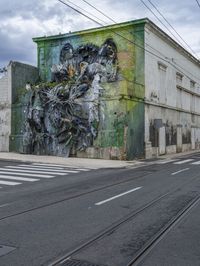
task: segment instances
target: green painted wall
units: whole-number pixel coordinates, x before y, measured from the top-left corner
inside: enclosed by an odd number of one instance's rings
[[[24,152],[22,143],[23,143],[24,124],[25,118],[25,111],[27,106],[28,100],[28,96],[27,92],[25,88],[25,84],[28,82],[33,84],[39,81],[39,77],[38,68],[35,67],[30,65],[25,64],[18,62],[12,62],[11,65],[11,80],[12,84],[11,88],[12,92],[12,96],[11,117],[11,132],[9,144],[9,149],[10,151],[23,153]]]
[[[25,114],[24,110],[25,111],[27,107],[28,98],[26,93],[25,95],[25,91],[19,90],[18,89],[18,93],[20,93],[13,103],[11,109],[11,126],[10,145],[9,150],[12,152],[16,152],[23,153],[25,152],[23,149],[23,136],[24,128]]]
[[[42,80],[47,81],[51,80],[51,74],[50,69],[53,64],[59,64],[59,56],[61,49],[66,42],[70,42],[75,48],[83,44],[91,43],[100,46],[109,38],[113,39],[117,46],[118,51],[119,73],[119,80],[115,82],[102,84],[104,91],[100,99],[101,105],[101,119],[98,136],[93,146],[102,148],[117,147],[121,153],[121,159],[132,159],[136,157],[142,157],[144,154],[144,104],[143,102],[144,96],[144,30],[145,20],[141,20],[98,29],[89,30],[66,35],[51,36],[44,38],[35,38],[34,40],[38,46],[38,66]]]

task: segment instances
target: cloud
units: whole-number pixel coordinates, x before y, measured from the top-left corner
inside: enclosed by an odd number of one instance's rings
[[[69,8],[65,6],[56,0],[34,0],[30,1],[24,0],[0,0],[0,67],[8,64],[9,60],[16,60],[36,65],[36,45],[32,42],[32,37],[57,34],[80,30],[98,26]],[[200,10],[194,1],[186,0],[181,1],[181,5],[178,1],[151,0],[159,9],[182,36],[193,48],[200,55],[200,25],[199,14]],[[114,1],[110,0],[94,1],[88,0],[92,4],[110,16],[116,21],[119,22],[141,18],[148,17],[155,22],[158,26],[162,27],[156,19],[144,6],[140,0],[118,0]],[[110,24],[109,20],[80,0],[74,2],[79,6]],[[143,0],[149,5],[148,0]]]

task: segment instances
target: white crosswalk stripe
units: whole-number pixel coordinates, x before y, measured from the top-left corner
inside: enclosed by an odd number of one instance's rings
[[[53,172],[57,172],[56,175],[58,172],[59,170],[59,173],[79,173],[79,171],[73,170],[67,170],[51,169],[39,168],[35,169],[34,167],[24,166],[6,166],[6,168],[18,169],[29,170],[34,170],[35,173],[38,170],[43,171],[41,172],[46,171],[51,171],[53,174]]]
[[[190,164],[194,165],[199,165],[200,163],[200,161],[197,161]]]
[[[4,175],[0,175],[0,179],[4,179],[13,180],[21,181],[32,182],[39,181],[39,179],[31,178],[20,177],[14,176]]]
[[[30,165],[26,165],[22,164],[18,166],[22,167],[26,167],[26,168],[31,166],[31,168],[38,169],[42,168],[41,167],[46,170],[50,170],[52,169],[56,171],[57,170],[72,171],[90,171],[91,169],[84,168],[70,167],[56,167],[46,166],[32,165],[34,164]]]
[[[23,169],[23,171],[23,172],[30,173],[34,173],[38,174],[36,173],[41,174],[39,173],[46,174],[50,174],[61,175],[65,175],[65,173],[55,172],[54,173],[50,172],[42,171],[43,172],[39,171],[35,171],[27,170]],[[22,170],[16,169],[8,169],[10,166],[6,166],[7,169],[4,168],[0,168],[0,171],[4,171],[6,170],[12,172],[21,172]]]
[[[4,181],[0,180],[0,184],[3,185],[14,186],[19,185],[22,183],[9,181]]]
[[[81,171],[90,171],[91,169],[80,168],[76,168],[76,170]]]
[[[200,160],[196,161],[196,158],[187,159],[183,158],[184,159],[177,158],[179,159],[165,159],[156,161],[152,164],[159,164],[164,165],[162,164],[172,163],[176,165],[179,165],[188,163],[192,165],[200,165],[200,161],[198,161]]]
[[[59,176],[66,176],[70,174],[76,174],[81,172],[86,172],[92,170],[91,168],[87,168],[75,167],[58,165],[54,164],[49,164],[33,163],[31,164],[30,164],[7,165],[3,167],[0,167],[0,185],[2,185],[0,188],[4,188],[10,186],[14,186],[37,181],[41,181],[43,179],[55,178]]]
[[[180,159],[169,159],[167,160],[157,161],[156,164],[165,164],[177,161]]]
[[[43,165],[45,166],[41,165],[37,165],[31,164],[32,165],[28,164],[29,165],[25,164],[21,164],[17,166],[29,167],[32,167],[36,169],[38,168],[42,168],[40,167],[47,169],[52,170],[50,169],[59,170],[63,170],[66,168],[62,167],[57,167],[47,166]]]
[[[9,172],[8,169],[6,169],[2,168],[6,171],[0,171],[0,174],[6,174],[4,175],[10,174],[14,175],[27,176],[35,177],[44,178],[52,178],[55,176],[51,175],[36,174],[23,173],[19,172],[21,173]]]
[[[193,161],[197,159],[197,158],[186,159],[182,159],[178,158],[180,159],[169,159],[156,161],[155,164],[163,164],[172,163],[178,165],[179,165],[183,164],[188,163],[192,165],[200,165],[200,161],[199,160],[197,161]]]
[[[187,159],[185,160],[172,163],[174,164],[178,164],[178,165],[186,163],[187,163],[195,160],[193,159]]]
[[[33,163],[31,164],[37,166],[41,166],[54,167],[52,166],[57,167],[61,167],[66,169],[67,168],[75,168],[73,169],[82,168],[79,166],[72,166],[74,167],[70,166],[66,166],[62,165],[52,164],[38,163]],[[85,167],[84,169],[92,170],[96,170],[100,168],[96,167]]]
[[[46,166],[53,167],[63,167],[63,165],[56,164],[52,164],[38,163],[32,163],[32,165]]]

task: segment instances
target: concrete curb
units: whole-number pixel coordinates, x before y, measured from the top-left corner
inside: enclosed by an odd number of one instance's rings
[[[151,164],[158,160],[170,159],[183,157],[194,154],[198,154],[200,151],[191,151],[183,153],[173,154],[160,156],[160,157],[150,160],[145,160],[145,159],[129,161],[109,160],[97,159],[79,158],[75,158],[71,157],[67,158],[54,156],[47,156],[35,155],[21,154],[10,152],[0,152],[0,160],[9,161],[33,162],[42,163],[52,164],[56,164],[66,166],[76,167],[95,168],[114,168],[133,167],[137,167],[142,166],[146,163],[150,163]]]
[[[125,161],[113,160],[94,159],[80,158],[71,158],[73,157],[68,158],[53,156],[47,156],[20,154],[14,153],[0,152],[0,160],[9,161],[14,161],[31,162],[44,163],[53,164],[57,164],[65,166],[77,167],[106,168],[118,168],[125,167],[129,165],[129,163]],[[137,165],[138,161],[131,162],[131,163],[135,162]]]

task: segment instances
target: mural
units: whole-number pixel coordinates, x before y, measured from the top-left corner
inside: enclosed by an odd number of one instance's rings
[[[24,151],[27,153],[40,154],[63,155],[68,156],[71,151],[83,150],[92,145],[94,140],[97,136],[100,119],[100,98],[103,88],[101,82],[112,82],[118,80],[118,70],[117,49],[116,45],[112,39],[108,39],[99,47],[93,44],[80,45],[78,48],[74,48],[69,42],[64,45],[60,53],[59,64],[51,66],[52,82],[40,84],[34,87],[28,88],[29,101],[25,113],[25,128],[23,138]]]

